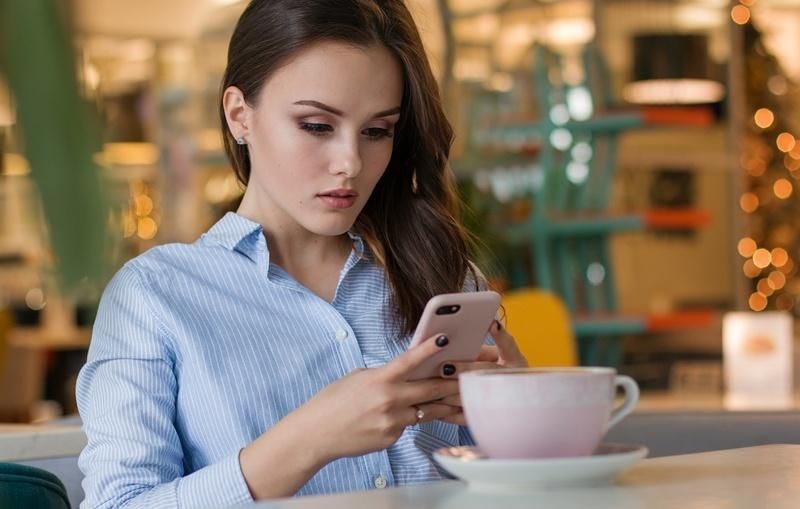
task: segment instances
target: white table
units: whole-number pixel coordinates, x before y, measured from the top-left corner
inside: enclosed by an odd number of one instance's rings
[[[615,484],[601,487],[532,492],[525,494],[490,494],[471,491],[462,482],[448,481],[423,485],[338,495],[284,499],[251,505],[263,509],[424,509],[428,508],[447,509],[523,508],[564,509],[675,509],[679,508],[704,509],[800,509],[800,445],[769,445],[763,446],[644,460],[619,476]]]
[[[0,424],[0,461],[10,461],[15,462],[31,460],[78,456],[87,443],[86,437],[79,426],[59,426],[16,424]]]

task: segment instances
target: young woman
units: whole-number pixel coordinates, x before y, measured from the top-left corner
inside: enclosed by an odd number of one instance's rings
[[[512,338],[495,322],[490,331],[497,346],[485,346],[478,362],[443,365],[441,378],[408,383],[405,374],[450,343],[443,335],[407,351],[410,336],[427,300],[436,294],[476,289],[484,283],[469,265],[465,233],[456,221],[456,201],[447,162],[452,136],[417,30],[402,0],[253,0],[240,18],[230,43],[220,111],[226,151],[246,190],[239,211],[226,215],[195,243],[163,245],[127,263],[108,285],[101,302],[88,360],[78,380],[78,402],[89,442],[79,461],[85,476],[86,507],[186,508],[231,505],[255,499],[369,489],[429,481],[442,477],[429,457],[435,448],[471,442],[460,406],[456,376],[470,369],[526,365]]]

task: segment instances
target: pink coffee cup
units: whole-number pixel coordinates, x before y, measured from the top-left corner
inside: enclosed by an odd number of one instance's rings
[[[531,368],[475,371],[462,374],[459,379],[461,397],[467,424],[481,451],[493,458],[541,458],[586,456],[592,453],[608,430],[632,411],[639,398],[639,388],[631,377],[616,374],[615,369],[598,367],[578,367],[574,368]],[[612,409],[617,387],[623,387],[626,401],[618,408]]]

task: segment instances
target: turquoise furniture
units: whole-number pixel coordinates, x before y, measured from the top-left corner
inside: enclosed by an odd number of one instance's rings
[[[610,253],[610,238],[620,232],[702,228],[711,222],[710,216],[702,210],[673,208],[636,211],[612,211],[609,207],[616,167],[619,136],[625,131],[656,124],[709,123],[714,120],[708,110],[681,111],[649,108],[620,108],[615,104],[605,63],[593,45],[588,45],[582,57],[582,81],[569,84],[560,56],[542,46],[534,47],[533,96],[537,113],[535,120],[507,121],[503,113],[487,116],[473,110],[469,157],[464,163],[472,170],[507,165],[526,168],[531,172],[530,185],[516,190],[519,196],[522,192],[529,204],[527,217],[503,226],[505,240],[515,247],[517,268],[511,270],[511,287],[533,286],[558,293],[570,310],[579,347],[581,364],[618,366],[621,359],[621,339],[625,335],[707,325],[713,317],[711,312],[683,311],[655,316],[644,313],[620,314],[614,282],[614,268]],[[477,95],[475,110],[491,111],[492,106]],[[495,106],[501,110],[508,107],[495,96]],[[532,267],[532,278],[527,277],[524,267]]]
[[[0,508],[51,509],[70,509],[70,505],[65,487],[58,477],[47,471],[36,467],[14,463],[0,463]]]

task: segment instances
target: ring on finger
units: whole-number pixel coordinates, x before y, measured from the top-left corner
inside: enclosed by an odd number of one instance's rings
[[[425,415],[425,411],[420,408],[421,407],[414,406],[415,412],[416,421],[415,424],[419,424],[419,422],[423,419]]]

